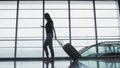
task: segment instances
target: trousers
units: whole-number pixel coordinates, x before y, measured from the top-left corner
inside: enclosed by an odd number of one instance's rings
[[[48,33],[46,37],[46,39],[44,43],[44,46],[43,46],[47,57],[48,59],[49,55],[48,48],[49,48],[51,55],[51,56],[54,60],[54,55],[53,42],[52,44],[53,40],[53,33]]]

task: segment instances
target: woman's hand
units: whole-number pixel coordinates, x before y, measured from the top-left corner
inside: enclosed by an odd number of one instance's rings
[[[45,26],[39,25],[43,28],[45,28]]]

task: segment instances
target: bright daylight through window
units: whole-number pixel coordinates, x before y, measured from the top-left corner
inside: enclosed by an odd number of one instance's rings
[[[70,35],[68,34],[71,34],[71,42],[74,47],[78,50],[82,49],[83,47],[95,44],[95,36],[96,38],[95,31],[94,15],[93,6],[93,2],[91,1],[70,1],[70,12],[71,18],[70,16],[71,23],[70,21],[71,27],[69,24],[69,16],[68,5],[68,1],[45,1],[45,12],[48,12],[51,16],[54,22],[55,30],[56,28],[57,37],[65,43],[69,42],[70,38]],[[43,2],[41,1],[20,1],[19,7],[18,30],[18,34],[17,53],[17,57],[42,57],[43,35],[43,29],[39,26],[42,25],[43,25]],[[118,41],[119,39],[120,34],[119,29],[119,18],[117,1],[95,1],[96,5],[95,6],[96,14],[97,30],[98,38],[98,42],[109,41]],[[16,16],[17,2],[15,1],[3,1],[1,2],[0,3],[0,45],[0,58],[3,57],[14,57],[14,49],[15,43],[14,45],[15,40]],[[63,50],[58,43],[54,39],[53,44],[55,51],[55,57],[64,57],[68,56]],[[69,31],[69,28],[71,28],[71,31]]]

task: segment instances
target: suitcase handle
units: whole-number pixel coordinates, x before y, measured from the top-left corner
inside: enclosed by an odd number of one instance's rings
[[[56,39],[57,43],[58,42],[61,47],[63,47],[63,44],[60,40]]]

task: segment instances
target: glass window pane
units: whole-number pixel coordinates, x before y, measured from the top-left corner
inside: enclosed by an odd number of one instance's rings
[[[42,30],[43,29],[36,28],[33,28],[29,29],[19,29],[18,34],[19,32],[18,37],[38,37],[42,36],[42,32],[41,34]],[[33,33],[33,31],[34,31],[34,32]]]
[[[96,16],[99,17],[117,17],[117,11],[115,10],[96,10]]]
[[[92,1],[71,1],[71,9],[92,9],[93,7]]]
[[[92,28],[72,28],[72,34],[70,35],[75,36],[95,36],[94,31],[94,29]]]
[[[96,9],[117,9],[116,3],[117,5],[116,1],[95,1],[96,3]]]
[[[77,28],[86,27],[94,27],[94,20],[92,19],[71,19],[71,27],[79,27]]]
[[[8,11],[4,10],[1,10],[0,13],[0,18],[15,18],[16,16],[16,10],[6,10]]]
[[[101,36],[119,36],[119,32],[118,28],[98,28],[98,35]]]
[[[79,46],[80,47],[79,51],[82,47],[83,49],[85,46],[89,46],[93,44],[95,44],[95,40],[94,37],[90,38],[88,38],[84,37],[83,39],[85,40],[78,40],[80,39],[76,40],[72,40],[73,47],[74,46]],[[82,38],[81,37],[81,39],[82,39]],[[94,40],[91,40],[92,39]]]
[[[45,9],[68,9],[68,4],[67,3],[69,2],[65,1],[45,1]]]
[[[119,27],[118,29],[119,25],[118,22],[120,21],[116,18],[118,18],[118,8],[117,1],[96,1],[96,12],[97,20],[97,24],[98,30],[97,28],[98,32],[98,40],[99,42],[108,41],[118,40],[119,32]]]
[[[43,32],[42,34],[42,29],[40,25],[44,24],[43,23],[42,20],[43,22],[42,17],[43,17],[42,10],[43,12],[42,8],[43,9],[42,1],[20,1],[20,4],[19,9],[20,7],[19,14],[19,18],[18,23],[19,21],[18,26],[18,38],[17,57],[42,57],[42,47],[41,49],[42,45],[41,45],[42,43],[42,36]]]
[[[0,41],[0,45],[1,43],[0,47],[3,48],[1,47],[5,48],[3,47],[8,48],[10,47],[11,49],[11,47],[14,48],[14,43],[15,43],[12,39],[12,41],[7,40],[9,41],[6,40],[7,38],[5,40],[7,41]]]
[[[16,21],[15,19],[0,19],[0,29],[1,27],[5,29],[6,29],[10,27],[15,27]]]
[[[1,1],[0,4],[0,9],[16,9],[17,5],[16,6],[17,2],[18,1],[6,1],[8,2],[4,1]]]
[[[71,1],[71,32],[72,38],[71,36],[72,40],[72,45],[75,46],[75,47],[78,51],[86,46],[88,46],[95,43],[95,38],[94,25],[94,21],[93,17],[94,19],[93,8],[93,2],[91,1]]]
[[[0,33],[1,31],[0,36],[0,45],[1,43],[0,48],[0,52],[1,50],[0,54],[0,58],[13,58],[14,56],[14,47],[15,41],[14,43],[15,39],[15,30],[16,18],[15,20],[16,16],[16,11],[17,5],[17,1],[1,1],[0,4]]]
[[[45,10],[47,11],[45,12],[50,14],[51,18],[68,18],[68,10]]]
[[[0,29],[1,34],[0,32],[0,37],[14,37],[15,35],[15,30],[13,29]]]
[[[118,23],[118,19],[97,19],[97,26],[100,27],[118,27],[119,26]]]
[[[17,52],[17,57],[42,57],[42,48],[16,48],[18,49]]]
[[[41,14],[42,16],[42,11],[40,10],[20,10],[19,13],[19,18],[38,18],[42,17]]]
[[[32,27],[42,29],[40,25],[42,25],[43,24],[42,19],[19,19],[19,27],[25,27],[34,28]]]
[[[84,17],[88,17],[86,18],[91,17],[93,17],[93,10],[71,10],[71,16],[72,18],[76,18],[77,16],[77,18]]]
[[[68,19],[53,19],[54,23],[54,27],[68,27],[69,23],[68,24]]]
[[[41,45],[42,41],[42,40],[38,38],[33,37],[33,39],[25,38],[21,39],[23,38],[19,38],[23,41],[18,41],[18,47],[27,48],[27,47],[30,48],[42,48],[42,43]]]
[[[13,58],[14,56],[14,48],[0,48],[0,58]]]
[[[69,34],[69,29],[67,28],[56,28],[56,32],[57,36],[68,36]]]
[[[19,8],[22,9],[34,9],[32,10],[37,9],[42,9],[42,1],[20,1],[20,3]]]

